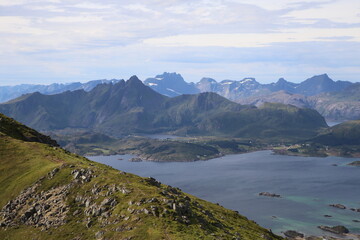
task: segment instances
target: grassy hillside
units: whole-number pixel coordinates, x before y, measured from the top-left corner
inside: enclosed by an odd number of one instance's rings
[[[235,212],[184,193],[179,189],[164,185],[151,178],[143,178],[102,165],[70,153],[60,148],[35,141],[29,142],[14,138],[6,133],[23,127],[11,119],[7,119],[5,123],[13,129],[2,128],[0,136],[0,215],[0,239],[255,239],[281,239]]]
[[[45,136],[30,128],[24,125],[19,123],[13,119],[10,118],[0,113],[0,133],[4,134],[13,138],[26,141],[31,141],[44,143],[49,144],[54,146],[58,146],[56,142],[49,137]]]

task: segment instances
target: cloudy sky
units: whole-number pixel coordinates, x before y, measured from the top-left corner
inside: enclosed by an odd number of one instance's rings
[[[84,81],[96,79],[127,78],[135,74],[143,79],[166,71],[181,73],[187,81],[197,81],[203,77],[212,77],[218,80],[229,79],[237,80],[246,77],[254,77],[263,83],[276,81],[281,76],[291,81],[298,82],[317,74],[328,73],[331,78],[338,80],[360,81],[360,0],[279,0],[275,1],[263,0],[148,0],[139,1],[117,0],[47,0],[0,0],[0,85],[11,85],[23,83],[42,83]]]

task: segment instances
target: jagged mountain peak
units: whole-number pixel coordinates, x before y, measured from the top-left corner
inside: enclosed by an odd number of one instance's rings
[[[177,96],[183,94],[191,94],[198,93],[199,91],[193,83],[187,83],[180,74],[176,73],[172,73],[164,72],[163,74],[157,75],[153,78],[147,78],[144,82],[144,84],[150,87],[156,91],[166,96],[172,97]]]
[[[325,72],[324,74],[316,75],[313,76],[313,77],[306,79],[303,83],[310,81],[313,82],[334,82]]]
[[[277,82],[275,83],[277,84],[288,83],[288,81],[283,78],[279,78]]]
[[[175,72],[169,73],[171,72],[165,72],[162,74],[156,75],[155,78],[159,80],[183,80],[184,82],[183,76],[182,78],[181,74]]]
[[[129,80],[126,81],[127,86],[128,85],[132,85],[136,84],[139,85],[143,85],[142,81],[135,75],[134,75],[130,77]]]

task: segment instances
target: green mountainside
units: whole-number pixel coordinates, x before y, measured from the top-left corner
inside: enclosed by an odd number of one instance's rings
[[[79,128],[91,130],[115,136],[136,133],[170,133],[182,135],[215,135],[237,137],[269,138],[288,137],[308,138],[314,136],[320,128],[327,127],[324,119],[314,110],[304,109],[278,104],[268,104],[261,108],[234,103],[214,93],[204,93],[193,95],[183,95],[173,98],[169,98],[158,93],[143,84],[135,75],[134,76],[127,81],[121,81],[115,84],[107,84],[99,85],[89,92],[81,91],[70,91],[55,95],[43,95],[39,93],[30,94],[0,105],[0,112],[12,117],[21,122],[39,130],[56,130],[68,128]]]
[[[339,124],[327,129],[322,133],[315,137],[310,140],[311,141],[322,144],[331,146],[348,145],[360,145],[360,120],[355,120],[353,121],[349,121]]]
[[[0,239],[157,239],[267,239],[282,239],[235,212],[197,198],[183,192],[179,189],[164,185],[152,178],[142,178],[135,175],[119,171],[68,152],[55,146],[53,141],[43,142],[46,137],[10,119],[1,114],[0,157]]]
[[[293,145],[289,147],[281,147],[273,149],[275,152],[281,154],[293,155],[312,156],[320,156],[324,157],[329,156],[356,157],[360,157],[360,120],[354,120],[352,121],[348,121],[323,130],[316,136],[312,138],[302,141],[297,144]],[[351,165],[360,165],[355,162]]]

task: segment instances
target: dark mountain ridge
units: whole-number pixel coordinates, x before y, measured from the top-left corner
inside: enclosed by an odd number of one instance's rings
[[[53,95],[43,95],[39,93],[30,94],[0,105],[0,112],[8,115],[39,130],[49,130],[69,128],[81,128],[90,129],[113,135],[119,135],[135,133],[149,133],[153,132],[162,133],[169,132],[186,135],[187,134],[240,136],[253,137],[264,137],[289,136],[296,132],[298,136],[312,136],[319,128],[327,126],[323,118],[313,110],[280,105],[267,105],[261,108],[236,104],[215,93],[202,93],[194,95],[184,95],[172,98],[161,95],[143,84],[137,77],[133,76],[127,81],[121,81],[115,84],[100,84],[89,92],[81,90]]]

